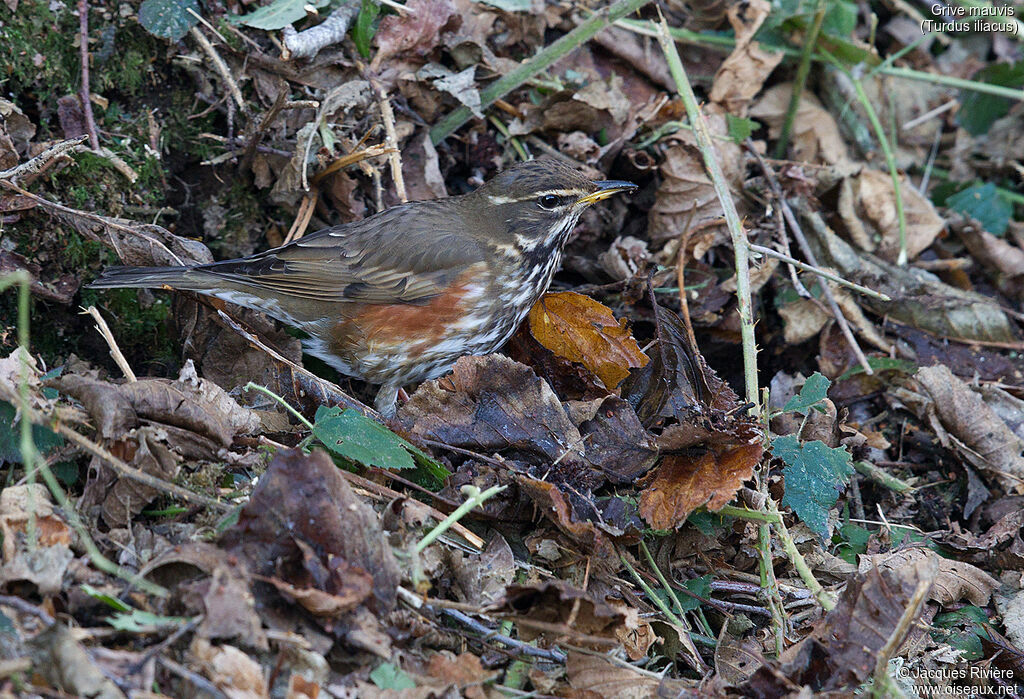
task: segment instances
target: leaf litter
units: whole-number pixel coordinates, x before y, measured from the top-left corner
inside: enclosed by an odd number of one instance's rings
[[[147,0],[112,11],[98,4],[6,2],[0,18],[13,41],[45,31],[74,41],[15,47],[0,108],[0,638],[0,692],[100,696],[802,696],[913,696],[924,691],[1020,693],[1022,672],[1024,385],[1020,309],[1024,255],[1019,156],[1022,46],[1012,32],[952,31],[921,39],[909,6],[868,3],[872,23],[852,3],[786,4],[616,1],[607,11],[638,10],[584,42],[556,43],[605,15],[602,6],[457,0],[205,3]],[[185,265],[250,254],[402,202],[466,193],[517,159],[563,157],[593,179],[630,179],[640,191],[587,210],[574,232],[552,287],[501,354],[460,359],[449,374],[414,387],[392,421],[366,407],[373,390],[302,356],[298,339],[264,316],[223,302],[156,290],[99,295],[85,287],[106,265]],[[663,13],[702,104],[717,159],[750,243],[778,253],[750,270],[758,356],[742,356],[737,266],[722,203],[680,98],[673,59],[651,41]],[[756,362],[760,406],[743,400],[744,362]],[[94,304],[112,325],[105,341],[77,311]],[[30,322],[19,319],[23,288]]]

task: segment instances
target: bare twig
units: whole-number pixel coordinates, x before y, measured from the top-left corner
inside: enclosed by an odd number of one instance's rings
[[[820,269],[816,258],[791,208],[786,200],[773,170],[759,153],[749,137],[745,143],[748,150],[757,160],[776,199],[786,221],[803,254],[813,268]],[[822,284],[821,288],[832,313],[839,327],[861,366],[868,375],[873,375],[873,371],[866,357],[860,347],[828,284]]]
[[[286,245],[301,238],[304,234],[314,211],[319,197],[319,189],[313,186],[310,191],[303,196],[297,215],[283,242]]]
[[[78,0],[80,42],[81,82],[79,94],[84,116],[86,129],[92,149],[98,151],[100,147],[97,129],[91,105],[90,92],[88,34],[88,17],[89,5],[88,0]]]
[[[110,353],[115,362],[129,381],[130,382],[136,382],[137,378],[117,344],[110,329],[105,320],[95,306],[91,306],[81,312],[84,314],[88,314],[93,317],[96,322],[96,328],[108,345]]]
[[[832,281],[838,284],[883,301],[891,301],[890,297],[885,294],[847,280],[827,270],[803,263],[779,251],[759,245],[751,244],[751,251],[781,260],[792,266]]]
[[[887,689],[893,683],[888,674],[888,662],[902,643],[913,621],[918,617],[922,605],[926,600],[938,573],[938,557],[934,555],[926,563],[917,568],[919,579],[914,592],[900,619],[882,648],[878,651],[874,672],[874,681],[872,689],[872,696],[884,697],[893,696]]]
[[[59,141],[31,159],[12,168],[0,172],[0,179],[14,184],[43,170],[54,160],[70,152],[76,152],[82,150],[82,145],[90,138],[87,134],[75,138],[63,141]]]
[[[227,87],[233,99],[243,114],[247,114],[247,108],[240,89],[227,66],[212,44],[197,27],[191,27],[190,33],[210,59],[215,70]]]
[[[382,119],[385,129],[385,144],[390,150],[389,159],[391,172],[395,185],[397,195],[403,203],[408,201],[402,170],[401,156],[399,151],[393,111],[389,100],[383,88],[377,80],[371,82],[378,96]]]
[[[743,228],[722,169],[716,158],[711,136],[666,23],[663,17],[657,25],[658,37],[693,129],[697,144],[723,211],[734,249],[737,307],[740,319],[746,398],[751,405],[750,413],[757,416],[760,412],[757,367],[757,354],[752,307],[749,268],[749,241]]]

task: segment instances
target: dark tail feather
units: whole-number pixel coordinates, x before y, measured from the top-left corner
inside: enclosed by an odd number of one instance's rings
[[[168,286],[179,289],[192,289],[197,283],[201,283],[202,272],[198,272],[195,268],[185,267],[136,267],[116,266],[105,269],[100,277],[90,284],[89,288],[160,288],[164,286]]]

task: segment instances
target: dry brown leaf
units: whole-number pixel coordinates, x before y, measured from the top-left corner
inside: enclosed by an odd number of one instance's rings
[[[974,222],[960,219],[951,223],[951,228],[961,239],[970,253],[972,258],[983,267],[1001,292],[1018,301],[1024,300],[1024,249],[1004,238],[999,238],[986,231]]]
[[[1013,432],[985,402],[983,398],[942,364],[920,369],[913,377],[931,399],[930,405],[923,406],[927,414],[934,415],[949,434],[956,438],[960,452],[977,466],[995,474],[1007,490],[1024,491],[1024,441]]]
[[[269,695],[261,666],[253,659],[234,646],[227,645],[215,646],[202,638],[196,637],[190,647],[190,652],[201,665],[203,673],[230,699],[261,699]]]
[[[911,570],[920,569],[923,563],[936,562],[938,567],[935,579],[928,597],[946,607],[963,599],[978,607],[985,607],[988,603],[992,593],[999,585],[998,581],[974,565],[940,556],[932,550],[921,547],[914,547],[872,556],[862,556],[859,565],[859,572],[864,573],[874,567],[891,570],[902,576],[908,575]]]
[[[840,134],[838,126],[832,116],[814,95],[806,91],[801,96],[791,138],[790,151],[793,160],[834,165],[849,161],[846,145]],[[784,83],[767,90],[750,108],[749,115],[768,124],[770,138],[779,138],[793,88],[793,83]]]
[[[614,664],[604,657],[576,652],[569,652],[566,664],[566,670],[570,684],[580,697],[600,697],[604,699],[651,699],[661,696],[687,696],[686,689],[692,689],[692,683],[669,680],[659,680],[623,665]],[[661,694],[658,689],[664,685],[665,693]]]
[[[876,254],[890,262],[896,261],[899,253],[899,230],[895,195],[891,177],[888,173],[866,168],[857,175],[844,180],[840,190],[839,211],[853,241],[863,249]],[[907,258],[912,260],[929,247],[945,226],[945,221],[939,216],[931,202],[914,188],[905,177],[901,177],[901,194],[903,201],[906,229]]]
[[[737,445],[709,450],[696,457],[680,454],[667,456],[659,467],[652,483],[641,494],[639,506],[640,515],[654,528],[667,530],[679,527],[694,510],[705,505],[712,511],[720,509],[729,502],[745,480],[750,478],[763,453],[763,447],[759,443]]]
[[[608,389],[613,390],[629,375],[629,369],[644,366],[648,360],[629,331],[625,320],[617,321],[611,310],[602,304],[586,296],[572,292],[546,293],[529,313],[529,328],[535,339],[557,355],[582,364],[598,376]]]
[[[439,34],[452,19],[459,17],[455,8],[449,0],[410,0],[405,6],[408,11],[402,14],[389,15],[383,18],[374,37],[374,42],[378,48],[371,65],[371,71],[377,72],[386,61],[400,55],[422,56],[431,51],[437,46]]]
[[[714,78],[710,99],[724,106],[729,113],[738,116],[744,116],[749,102],[761,89],[765,81],[784,56],[783,52],[765,50],[753,38],[772,8],[768,0],[750,0],[749,2],[732,4],[728,11],[728,19],[734,30],[736,38],[736,46],[719,68]]]

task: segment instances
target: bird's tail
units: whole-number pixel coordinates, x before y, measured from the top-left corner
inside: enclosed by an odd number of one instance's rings
[[[208,275],[197,268],[189,267],[138,267],[114,266],[104,270],[100,276],[90,284],[90,288],[161,288],[165,286],[185,290],[200,290],[208,281]]]

